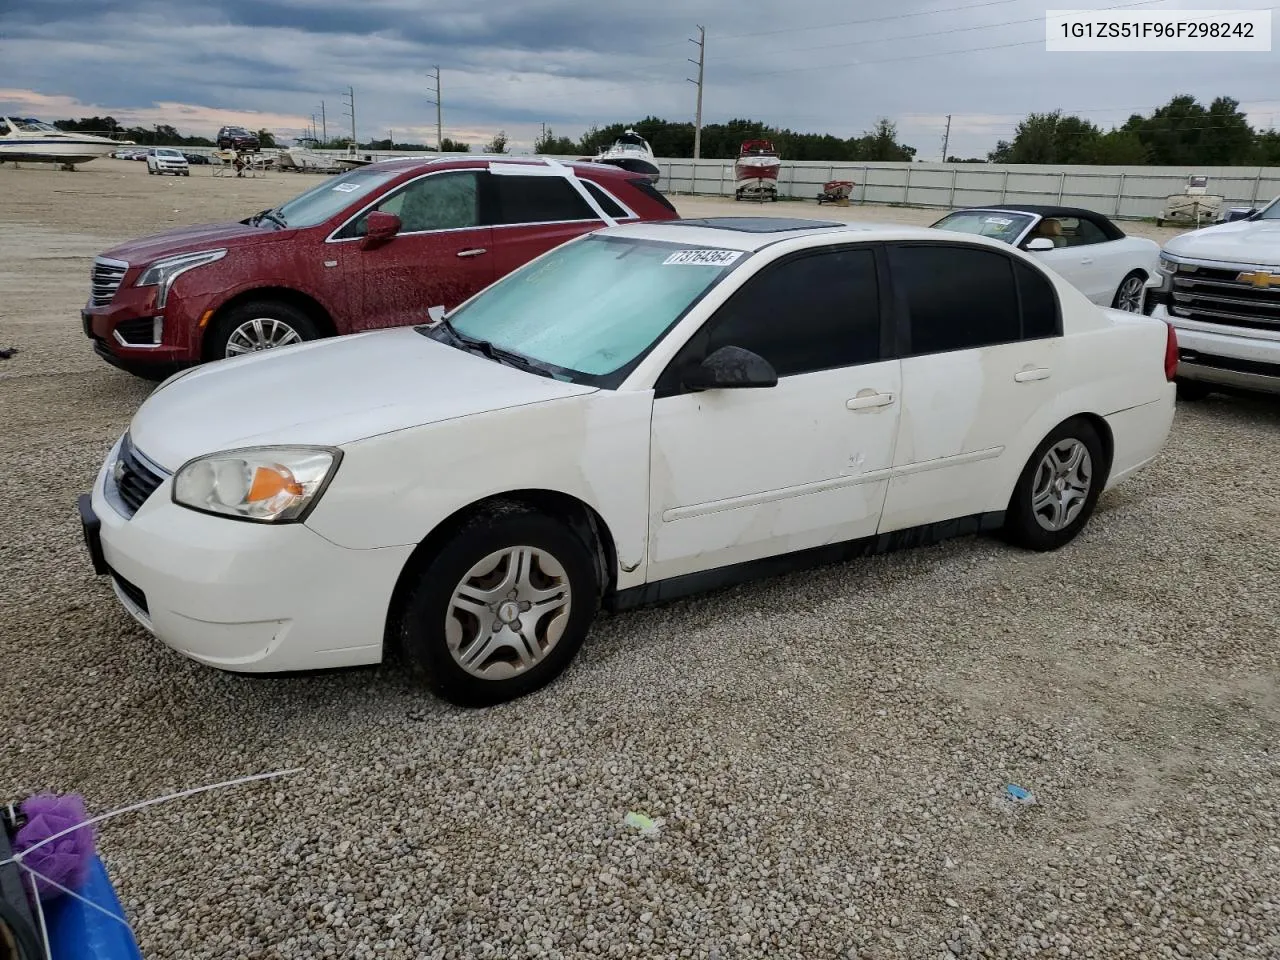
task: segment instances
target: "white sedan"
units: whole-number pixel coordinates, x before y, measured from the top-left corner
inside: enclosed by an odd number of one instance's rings
[[[1071,207],[1026,205],[974,208],[955,211],[933,224],[934,228],[990,237],[1036,254],[1041,261],[1077,287],[1094,303],[1136,313],[1143,312],[1146,290],[1158,287],[1162,279],[1157,269],[1160,246],[1150,239],[1126,236],[1109,218],[1093,211]]]
[[[765,218],[726,218],[612,227],[560,246],[485,290],[432,326],[362,333],[211,364],[175,375],[144,403],[79,505],[90,552],[125,608],[161,641],[203,663],[233,671],[283,671],[375,663],[393,644],[440,695],[461,704],[487,704],[530,692],[566,668],[600,608],[621,609],[775,572],[979,531],[998,531],[1029,550],[1055,550],[1079,534],[1101,494],[1158,456],[1173,420],[1176,344],[1170,327],[1157,320],[1096,307],[1036,260],[1005,244],[933,230]]]

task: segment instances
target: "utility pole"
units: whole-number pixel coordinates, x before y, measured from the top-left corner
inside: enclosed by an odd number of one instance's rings
[[[688,62],[695,63],[698,67],[698,76],[696,81],[688,78],[689,82],[696,83],[697,89],[694,154],[695,160],[700,158],[700,144],[702,121],[703,86],[704,76],[705,54],[705,28],[698,24],[699,40],[688,39],[699,47],[699,56],[696,61],[690,58]]]
[[[442,134],[442,114],[441,93],[440,70],[438,65],[434,67],[435,93],[435,100],[428,100],[428,103],[433,103],[437,108],[437,118],[436,122],[437,134],[437,153],[443,153],[442,146],[443,141]]]
[[[328,140],[327,135],[327,121],[325,115],[325,104],[322,99],[321,106],[322,143],[327,144]]]
[[[343,95],[351,121],[351,133],[353,148],[358,148],[356,118],[354,102],[354,92],[353,87],[349,87],[347,93]]]
[[[947,119],[946,130],[944,134],[944,138],[942,156],[942,162],[946,163],[949,143],[949,136],[952,117],[951,115],[947,115]]]

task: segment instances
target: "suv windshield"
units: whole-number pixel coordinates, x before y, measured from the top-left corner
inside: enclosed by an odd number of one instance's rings
[[[978,210],[960,211],[948,215],[933,224],[933,228],[987,237],[1011,244],[1015,242],[1018,236],[1030,225],[1034,218],[1030,215],[1003,211]]]
[[[566,379],[614,388],[659,339],[714,285],[746,256],[740,251],[682,247],[676,244],[612,236],[592,236],[560,247],[493,285],[452,314],[449,326],[460,335],[557,369]],[[448,331],[436,335],[447,340]]]
[[[275,212],[291,227],[310,227],[322,223],[354,202],[362,199],[400,174],[401,170],[370,166],[360,168],[327,180],[280,206]]]

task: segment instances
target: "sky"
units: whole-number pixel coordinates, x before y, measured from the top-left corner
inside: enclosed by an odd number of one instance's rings
[[[109,114],[127,125],[169,123],[188,134],[210,135],[225,122],[267,128],[287,138],[302,135],[324,103],[329,135],[351,130],[343,94],[354,88],[358,138],[435,143],[434,65],[441,69],[444,136],[480,145],[504,129],[515,152],[529,149],[544,124],[575,139],[588,127],[655,116],[692,121],[697,27],[706,27],[704,123],[744,117],[802,131],[858,136],[884,115],[897,123],[900,140],[917,148],[919,159],[940,159],[948,114],[952,117],[948,154],[982,157],[1028,113],[1063,109],[1108,128],[1186,92],[1206,102],[1221,94],[1239,99],[1256,127],[1269,128],[1280,119],[1280,53],[1047,53],[1044,48],[1045,9],[1267,9],[1265,0],[888,0],[649,0],[635,4],[601,0],[199,0],[0,0],[0,111],[50,119]]]

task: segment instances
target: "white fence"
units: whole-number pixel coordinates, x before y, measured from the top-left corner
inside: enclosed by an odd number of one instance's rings
[[[783,160],[779,177],[780,197],[813,200],[827,180],[853,180],[852,202],[945,208],[994,204],[1058,204],[1088,208],[1119,219],[1156,218],[1162,211],[1166,196],[1182,193],[1189,175],[1208,176],[1208,193],[1225,197],[1226,206],[1257,206],[1280,195],[1280,168],[1210,167],[1184,168],[1128,166],[1123,167],[916,163],[853,163],[791,162]],[[731,197],[735,189],[733,160],[659,159],[662,174],[658,187],[668,193]],[[357,156],[378,160],[404,156],[436,156],[361,150]],[[185,152],[212,153],[212,149],[194,147]],[[331,156],[346,156],[343,151],[316,151]]]

